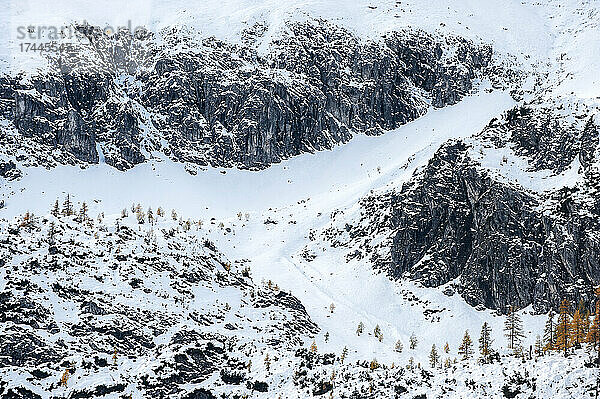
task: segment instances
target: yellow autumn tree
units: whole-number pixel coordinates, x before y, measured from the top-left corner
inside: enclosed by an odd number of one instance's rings
[[[600,286],[596,291],[596,295],[599,296],[596,303],[596,308],[594,318],[591,324],[586,338],[586,342],[591,343],[595,349],[596,348],[600,339]]]
[[[579,348],[581,344],[585,342],[586,333],[585,328],[585,314],[582,312],[581,305],[575,312],[571,321],[570,332],[569,336],[570,340],[570,345]]]
[[[569,300],[563,299],[560,306],[558,320],[556,327],[556,341],[554,346],[556,350],[564,351],[565,358],[571,342],[569,338],[571,334],[571,320],[569,312],[570,306],[571,306]]]
[[[595,289],[596,299],[596,305],[594,318],[589,329],[587,337],[587,342],[592,343],[594,347],[598,350],[600,356],[600,344],[599,346],[600,340],[600,286]]]
[[[67,387],[67,382],[70,376],[70,374],[69,369],[66,369],[63,374],[60,381],[60,385]]]

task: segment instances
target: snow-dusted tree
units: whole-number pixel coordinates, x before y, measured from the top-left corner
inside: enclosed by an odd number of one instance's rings
[[[54,221],[51,221],[49,225],[48,234],[48,241],[51,243],[55,242],[54,241],[54,237],[56,233],[56,226]]]
[[[324,336],[325,343],[326,342],[330,341],[329,340],[329,332],[326,332]]]
[[[359,337],[363,332],[364,330],[364,324],[362,321],[358,324],[356,332]]]
[[[60,213],[60,210],[58,198],[55,202],[53,207],[51,211],[50,212],[53,216],[58,217]]]
[[[491,357],[493,350],[491,346],[493,342],[491,335],[491,329],[486,321],[482,326],[481,332],[479,340],[479,348],[481,356],[483,363],[490,363]]]
[[[504,325],[504,331],[508,342],[507,346],[515,352],[520,346],[521,342],[524,337],[523,325],[519,315],[515,310],[512,305],[509,310],[509,313],[506,318]]]
[[[383,339],[383,336],[380,328],[377,324],[374,330],[374,335],[381,343]]]
[[[271,365],[271,361],[269,356],[268,353],[267,353],[264,359],[265,368],[268,373],[270,370]]]
[[[154,223],[154,216],[153,211],[151,207],[149,207],[147,211],[147,218],[149,223],[152,224]]]
[[[401,353],[403,350],[403,345],[401,341],[399,340],[398,339],[395,345],[395,351],[399,353]]]
[[[551,310],[548,315],[548,318],[545,324],[544,332],[543,336],[544,350],[550,350],[554,349],[554,347],[556,340],[556,330],[554,320],[554,312]]]
[[[68,380],[70,376],[70,372],[68,368],[67,368],[62,375],[60,382],[60,385],[66,387],[67,385]]]
[[[67,195],[64,202],[63,203],[62,214],[65,216],[72,216],[73,214],[73,205],[70,199],[70,194],[67,194]]]
[[[347,357],[348,351],[347,347],[345,345],[344,347],[341,354],[340,359],[340,363],[343,364],[346,357]]]
[[[416,336],[413,331],[409,339],[409,348],[412,350],[416,349],[418,342],[418,340]]]
[[[141,208],[136,208],[136,217],[138,224],[144,224],[145,222],[145,215]]]
[[[29,229],[33,228],[34,222],[34,215],[28,211],[22,216],[20,226],[21,227]]]
[[[600,286],[595,289],[596,301],[595,315],[593,323],[590,329],[590,333],[592,340],[588,340],[588,342],[593,342],[597,352],[596,364],[600,364]],[[600,375],[598,375],[596,381],[596,396],[598,396],[598,391],[600,387]]]
[[[564,298],[560,305],[558,319],[556,327],[556,336],[555,349],[563,351],[566,358],[568,350],[570,347],[570,339],[571,323],[569,311],[570,307],[570,302]]]
[[[540,335],[538,334],[536,337],[535,345],[534,349],[536,356],[541,356],[543,355],[544,347],[542,339]]]
[[[462,341],[460,347],[459,345],[458,354],[463,356],[462,360],[468,360],[473,354],[473,343],[468,332],[468,330],[466,330]]]
[[[171,217],[173,221],[177,221],[178,217],[176,212],[173,208],[171,212]]]
[[[409,359],[407,366],[407,369],[413,369],[414,367],[414,358],[411,356]]]
[[[80,222],[84,222],[88,220],[88,208],[86,202],[82,202],[78,217],[78,219]]]
[[[379,363],[378,363],[377,359],[374,358],[371,362],[370,365],[370,370],[372,371],[380,367]]]
[[[439,355],[436,348],[435,344],[433,344],[429,356],[430,365],[432,368],[436,368],[440,360]]]

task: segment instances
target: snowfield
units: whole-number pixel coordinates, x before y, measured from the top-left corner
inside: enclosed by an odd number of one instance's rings
[[[71,270],[24,270],[31,256],[45,257],[48,251],[42,239],[48,233],[49,223],[41,222],[39,231],[21,232],[24,247],[4,252],[12,261],[0,263],[0,292],[8,290],[16,297],[26,294],[14,285],[15,275],[42,289],[29,298],[49,309],[48,318],[69,333],[52,334],[27,325],[20,333],[33,335],[50,345],[61,344],[78,370],[66,388],[57,386],[65,367],[44,368],[48,376],[32,383],[33,368],[7,367],[0,369],[0,397],[10,389],[25,387],[44,398],[67,397],[87,388],[123,384],[123,390],[99,395],[108,398],[144,398],[139,375],[158,382],[161,371],[173,376],[184,372],[168,362],[195,344],[176,342],[180,331],[208,335],[201,341],[214,343],[211,333],[232,344],[230,363],[252,364],[247,381],[268,381],[268,393],[245,385],[225,383],[218,370],[211,370],[204,380],[183,384],[188,392],[203,387],[219,397],[307,398],[329,380],[334,388],[317,394],[332,398],[591,398],[599,370],[588,363],[593,353],[580,348],[567,359],[557,354],[517,358],[510,355],[503,332],[505,317],[496,311],[469,306],[449,284],[430,289],[408,279],[394,280],[374,268],[368,258],[346,260],[346,251],[324,238],[326,228],[346,229],[347,223],[360,218],[359,200],[368,195],[398,189],[423,167],[448,139],[460,139],[469,145],[469,155],[496,180],[537,195],[583,184],[584,178],[579,156],[563,171],[531,170],[530,159],[509,148],[493,148],[475,136],[500,115],[534,97],[579,105],[597,115],[600,102],[600,4],[593,0],[506,1],[470,0],[428,1],[207,0],[200,2],[157,0],[111,1],[92,4],[85,0],[55,1],[10,0],[0,11],[0,71],[32,73],[45,65],[40,56],[19,51],[18,26],[62,25],[83,20],[96,25],[142,25],[153,31],[179,25],[193,29],[200,37],[213,36],[235,43],[245,28],[263,21],[269,30],[255,45],[260,54],[285,27],[284,21],[316,17],[336,22],[363,38],[374,38],[406,26],[456,35],[493,46],[495,61],[531,72],[523,87],[512,91],[495,88],[489,80],[477,81],[477,89],[455,105],[429,111],[425,116],[379,136],[358,135],[331,150],[300,155],[260,171],[216,168],[176,163],[159,154],[146,154],[152,159],[123,172],[107,165],[101,153],[99,164],[86,166],[22,167],[23,177],[15,181],[0,180],[0,240],[9,240],[26,211],[62,226],[64,246],[72,239],[87,249],[79,258],[92,261]],[[139,357],[120,357],[118,368],[104,367],[95,372],[83,366],[97,355],[111,364],[110,343],[101,341],[103,352],[92,353],[93,345],[83,344],[73,327],[87,322],[79,300],[52,294],[56,282],[103,297],[113,307],[131,308],[130,323],[158,349],[140,351]],[[458,347],[467,329],[476,347],[482,323],[488,322],[501,361],[483,366],[474,359],[461,362]],[[68,193],[77,210],[85,200],[91,218],[104,217],[88,229],[71,220],[60,220],[48,214],[56,199],[62,202]],[[129,255],[169,256],[169,269],[147,266],[113,270],[105,256],[119,256],[113,245]],[[523,350],[528,355],[543,332],[547,315],[536,315],[530,306],[520,311],[524,327]],[[176,252],[211,277],[196,286],[181,277],[187,271],[172,252]],[[139,203],[144,210],[162,208],[167,214],[153,225],[137,223],[131,208]],[[281,291],[299,300],[305,311],[286,307],[271,298]],[[429,354],[433,344],[449,367],[429,367]],[[275,303],[262,308],[248,305],[256,292]],[[134,241],[119,242],[117,223],[130,229]],[[117,315],[94,314],[94,323],[109,325]],[[6,321],[0,328],[0,335],[10,334],[18,323]],[[226,284],[219,280],[224,265],[234,266]],[[156,326],[140,318],[147,314],[159,315]],[[420,341],[415,349],[408,349],[412,334]],[[273,364],[268,371],[263,358],[269,353]],[[370,371],[368,363],[375,359],[382,366]],[[147,292],[130,285],[134,276]],[[157,397],[187,397],[162,391]],[[196,313],[217,322],[203,324]],[[343,365],[339,358],[344,348],[349,349]],[[327,362],[326,353],[335,353],[333,364]],[[358,323],[364,323],[364,332],[357,336]],[[318,353],[306,351],[314,341]],[[187,219],[193,223],[189,231],[183,227]],[[373,336],[378,325],[383,339]],[[240,277],[247,266],[252,275]],[[206,247],[213,242],[218,252]],[[171,221],[171,209],[178,215]]]

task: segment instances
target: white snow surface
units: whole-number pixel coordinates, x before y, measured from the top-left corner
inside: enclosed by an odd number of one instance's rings
[[[480,42],[491,43],[499,54],[511,54],[527,66],[535,66],[554,75],[553,90],[555,94],[568,95],[572,94],[597,102],[600,91],[600,80],[597,73],[600,67],[600,33],[598,3],[592,0],[547,0],[542,2],[531,0],[446,0],[442,1],[396,0],[217,0],[192,1],[176,0],[109,0],[91,3],[86,0],[7,0],[0,10],[0,39],[4,44],[0,50],[0,70],[33,72],[45,64],[39,53],[21,51],[21,44],[29,42],[43,43],[49,41],[47,35],[51,26],[62,27],[77,22],[86,22],[103,27],[144,27],[159,34],[162,28],[179,25],[194,29],[200,37],[212,36],[232,42],[239,41],[243,30],[258,22],[267,24],[268,31],[257,45],[260,49],[266,49],[270,40],[285,28],[285,21],[305,19],[311,17],[325,18],[346,27],[361,37],[377,38],[386,32],[409,26],[432,32],[452,33]],[[35,26],[34,37],[19,38],[19,27]],[[549,65],[555,64],[562,66],[557,70]]]
[[[473,309],[457,295],[450,297],[442,294],[443,287],[428,290],[409,282],[394,282],[372,270],[366,261],[346,263],[341,252],[326,245],[312,247],[320,251],[315,261],[308,263],[297,255],[308,242],[307,233],[327,225],[332,211],[340,208],[357,213],[356,201],[371,190],[383,190],[399,186],[449,138],[466,138],[480,131],[493,118],[516,104],[506,92],[488,90],[484,82],[479,93],[465,98],[457,105],[428,112],[424,117],[378,137],[358,136],[331,151],[302,155],[258,172],[226,169],[199,170],[196,176],[188,174],[182,165],[159,157],[123,173],[102,163],[84,169],[64,165],[53,169],[24,168],[24,178],[0,187],[0,197],[7,205],[0,213],[5,219],[28,211],[45,215],[54,201],[69,192],[76,201],[87,201],[92,215],[97,213],[116,214],[133,203],[178,210],[179,214],[208,222],[213,217],[234,230],[233,236],[213,227],[205,232],[230,259],[250,259],[254,278],[270,279],[298,297],[322,331],[316,339],[320,350],[339,353],[344,346],[351,348],[349,360],[377,358],[381,362],[405,363],[410,356],[425,365],[432,343],[441,348],[447,340],[454,352],[466,328],[475,340],[484,321],[491,324],[497,348],[504,345],[502,318],[492,312]],[[317,16],[342,24],[362,37],[377,37],[383,33],[406,26],[454,33],[474,40],[491,43],[498,52],[515,55],[521,63],[550,71],[554,95],[573,96],[600,105],[600,27],[597,1],[578,0],[521,1],[463,0],[432,1],[344,0],[208,0],[197,2],[178,0],[147,0],[90,2],[82,0],[11,0],[0,8],[0,71],[33,71],[44,64],[40,55],[20,52],[17,26],[59,26],[82,20],[102,26],[143,25],[156,32],[169,25],[193,26],[203,37],[212,35],[231,41],[239,40],[241,31],[256,22],[267,22],[269,30],[260,46],[264,46],[284,27],[282,21]],[[569,185],[578,180],[576,161],[563,175],[526,174],[526,162],[505,150],[489,150],[481,160],[484,166],[501,178],[538,192],[552,185]],[[528,346],[542,330],[543,318],[522,311]],[[558,376],[557,362],[545,359],[539,373]],[[423,314],[425,308],[442,309],[438,323],[427,320]],[[419,350],[407,350],[409,335],[414,332],[420,339]],[[385,339],[381,343],[371,335],[375,325],[380,325]],[[365,334],[357,339],[355,331],[359,321],[365,322]],[[423,303],[408,302],[403,294],[407,292],[416,295]],[[397,339],[404,343],[405,351],[398,355],[393,349]],[[236,213],[249,213],[249,221],[239,221]],[[333,313],[327,309],[332,302],[337,307]],[[324,333],[330,332],[329,342],[324,342]],[[0,289],[5,284],[0,271]],[[278,224],[264,224],[267,218]]]

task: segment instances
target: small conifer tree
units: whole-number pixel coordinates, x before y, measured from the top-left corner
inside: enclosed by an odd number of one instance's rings
[[[552,310],[548,313],[548,318],[545,325],[543,338],[544,348],[546,351],[554,349],[554,347],[556,340],[556,330],[554,320],[554,314]]]
[[[399,353],[401,353],[403,350],[403,345],[401,341],[399,340],[398,339],[395,345],[395,351]]]
[[[544,351],[544,347],[542,339],[540,335],[539,334],[536,336],[535,347],[535,352],[536,356],[542,356]]]
[[[65,216],[72,216],[73,214],[73,207],[72,203],[70,199],[70,194],[67,194],[67,195],[64,202],[63,203],[62,214]]]
[[[50,243],[54,242],[54,237],[56,233],[56,226],[54,221],[51,221],[49,225],[48,234],[48,239]]]
[[[430,352],[429,357],[430,364],[432,368],[436,368],[440,360],[436,347],[434,343]]]
[[[84,222],[87,221],[88,217],[88,208],[86,203],[84,202],[83,201],[79,212],[78,219],[80,222]]]
[[[570,307],[570,302],[564,298],[560,306],[558,319],[556,327],[556,338],[555,349],[563,351],[565,357],[567,356],[567,352],[570,347],[571,342],[569,338],[571,333],[571,323],[569,311]]]
[[[412,350],[416,349],[418,342],[418,340],[416,336],[413,331],[409,339],[409,348]]]
[[[147,217],[148,221],[150,224],[154,224],[154,216],[153,211],[151,207],[149,207],[147,211]]]
[[[483,363],[489,363],[491,359],[491,356],[493,352],[491,345],[492,345],[493,341],[491,337],[491,329],[486,321],[482,327],[480,336],[479,341],[479,348],[481,356]]]
[[[271,365],[271,361],[269,357],[268,353],[267,353],[264,359],[265,368],[268,373],[270,370]]]
[[[509,312],[505,321],[504,332],[505,330],[505,335],[508,341],[508,348],[514,350],[512,351],[517,351],[520,347],[521,342],[524,337],[523,327],[522,322],[519,315],[515,310],[513,306],[510,306]]]
[[[60,385],[66,387],[67,385],[68,380],[70,376],[70,372],[69,369],[66,369],[62,375],[60,382]]]
[[[359,322],[356,332],[359,337],[363,332],[364,330],[364,325],[362,321],[360,322]]]
[[[59,216],[60,212],[60,210],[58,198],[55,202],[53,207],[50,213],[54,216],[57,217]]]
[[[380,365],[376,359],[375,358],[371,361],[370,366],[370,370],[372,371],[380,367]]]
[[[466,330],[461,344],[459,347],[458,354],[463,356],[462,360],[467,360],[472,356],[473,352],[473,347],[472,349],[473,344],[469,334],[467,329]]]
[[[585,342],[586,331],[585,328],[585,310],[581,301],[579,308],[574,312],[571,322],[569,340],[570,338],[570,345],[579,348],[583,342]]]
[[[340,358],[341,365],[342,364],[343,364],[346,357],[347,357],[348,351],[347,347],[345,346],[342,351]]]

